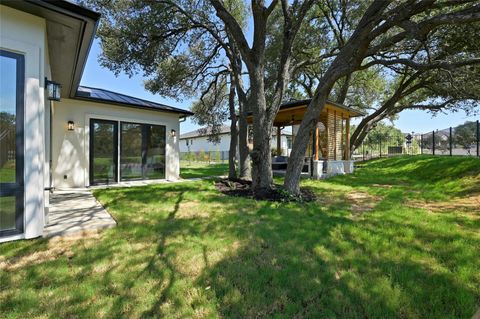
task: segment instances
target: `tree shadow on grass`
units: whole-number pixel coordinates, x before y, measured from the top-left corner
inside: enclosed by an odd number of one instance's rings
[[[248,238],[240,248],[207,269],[196,284],[210,288],[211,298],[215,298],[221,318],[254,318],[265,317],[288,318],[400,318],[411,317],[438,318],[442,317],[469,318],[475,309],[477,291],[455,279],[455,275],[436,268],[441,265],[434,260],[432,265],[425,265],[423,258],[408,258],[413,248],[392,242],[388,232],[360,230],[364,227],[375,229],[375,225],[363,220],[364,225],[355,225],[350,219],[340,216],[319,215],[310,207],[311,216],[307,213],[270,212],[273,216],[262,222],[248,226]],[[446,237],[438,239],[446,244],[453,238]],[[236,225],[238,233],[243,233],[241,223]],[[264,209],[270,210],[266,203]],[[422,257],[425,252],[417,253]],[[392,254],[395,250],[399,255]],[[431,238],[421,238],[427,241]]]

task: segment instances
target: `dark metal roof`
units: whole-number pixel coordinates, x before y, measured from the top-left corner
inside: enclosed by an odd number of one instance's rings
[[[286,109],[298,106],[307,105],[311,102],[311,99],[304,99],[302,100],[294,100],[286,102],[282,104],[281,103],[280,109]],[[351,108],[342,104],[337,103],[327,99],[327,103],[343,109],[358,115],[359,116],[363,116],[366,114],[364,113],[359,111]]]
[[[187,116],[195,114],[190,111],[142,99],[111,91],[103,89],[83,86],[79,86],[79,87],[74,98],[77,99],[92,101],[94,102],[111,104],[147,109],[166,112],[177,113]]]
[[[211,134],[211,128],[201,128],[196,130],[182,134],[180,135],[180,139],[191,138],[198,137],[207,136]],[[230,134],[231,131],[230,126],[226,125],[221,125],[220,129],[218,134]]]

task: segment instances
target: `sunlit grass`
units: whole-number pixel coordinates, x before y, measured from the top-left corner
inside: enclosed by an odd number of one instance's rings
[[[185,183],[152,185],[144,187],[96,190],[95,195],[118,221],[118,227],[104,231],[100,237],[73,241],[31,240],[0,245],[0,314],[8,318],[42,317],[55,318],[63,317],[108,318],[128,317],[205,318],[217,317],[238,318],[270,317],[287,318],[470,318],[480,305],[480,209],[471,202],[480,198],[480,160],[466,158],[400,157],[369,162],[353,175],[341,176],[324,181],[307,180],[303,182],[320,196],[315,203],[276,203],[229,197],[219,194],[209,180]]]
[[[195,178],[215,176],[224,176],[228,174],[228,164],[224,163],[219,163],[215,164],[215,163],[210,164],[205,162],[195,162],[182,161],[180,164],[180,178]]]

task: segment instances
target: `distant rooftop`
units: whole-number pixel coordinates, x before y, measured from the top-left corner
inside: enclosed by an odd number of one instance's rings
[[[153,110],[158,111],[168,112],[182,114],[186,116],[193,115],[191,111],[186,110],[150,101],[107,90],[103,89],[83,86],[79,86],[79,87],[75,96],[76,99],[87,100],[96,102],[101,103],[105,103],[133,107]]]

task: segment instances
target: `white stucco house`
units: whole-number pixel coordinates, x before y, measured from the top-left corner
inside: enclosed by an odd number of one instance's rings
[[[207,152],[213,152],[217,151],[224,152],[228,152],[230,147],[231,131],[229,126],[225,125],[221,127],[221,129],[219,134],[220,142],[215,144],[208,140],[208,136],[211,134],[210,131],[204,128],[185,133],[180,135],[180,153],[193,152],[198,152],[202,151]],[[292,145],[292,133],[284,128],[281,133],[280,144],[283,155],[287,155],[290,153]],[[273,133],[271,143],[273,149],[277,148],[277,135]]]
[[[97,184],[109,184],[136,179],[164,179],[173,180],[179,178],[179,120],[193,113],[181,109],[132,97],[102,89],[79,86],[82,74],[100,15],[92,11],[65,1],[29,0],[2,0],[0,4],[0,242],[41,236],[48,216],[49,196],[51,189],[86,187]]]

